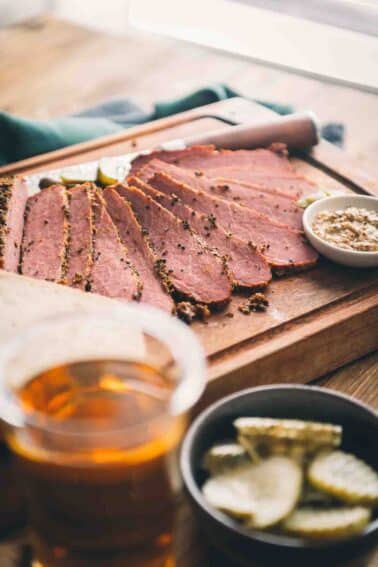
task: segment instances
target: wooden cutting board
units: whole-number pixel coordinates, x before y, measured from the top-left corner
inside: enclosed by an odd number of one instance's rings
[[[241,295],[235,296],[227,310],[212,317],[205,323],[197,322],[192,326],[205,348],[209,362],[209,384],[201,405],[240,388],[274,382],[308,382],[372,351],[378,347],[378,270],[357,270],[341,267],[322,260],[315,268],[303,273],[276,279],[270,284],[267,293],[270,305],[267,311],[246,316],[239,312],[237,306],[246,298]],[[53,169],[72,164],[152,147],[160,142],[217,129],[223,125],[263,119],[272,115],[271,111],[244,99],[235,98],[124,131],[115,135],[42,155],[0,169],[0,173],[27,173]],[[103,298],[69,290],[61,286],[0,272],[0,336],[3,340],[13,331],[49,312],[60,311],[68,300],[89,306],[95,301],[101,302]],[[378,183],[366,172],[359,170],[343,152],[324,141],[310,154],[292,156],[295,169],[323,187],[378,195]]]

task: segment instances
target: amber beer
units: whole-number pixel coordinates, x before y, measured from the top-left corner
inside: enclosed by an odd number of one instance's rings
[[[172,393],[172,382],[154,368],[143,363],[112,360],[81,361],[80,362],[58,366],[34,376],[17,390],[17,397],[24,412],[38,417],[31,427],[21,429],[15,428],[8,433],[8,443],[16,456],[25,487],[31,521],[41,553],[40,562],[45,565],[76,565],[74,557],[78,558],[78,565],[88,551],[93,555],[93,565],[111,565],[110,557],[122,555],[127,559],[115,565],[141,566],[166,566],[174,564],[169,552],[175,508],[175,496],[178,489],[177,452],[186,424],[185,416],[172,417],[167,414],[167,403]],[[102,564],[98,557],[109,557],[109,564],[104,558]]]
[[[193,332],[177,319],[155,309],[141,305],[110,302],[110,307],[93,306],[90,311],[79,309],[75,312],[51,316],[28,327],[0,348],[0,424],[9,447],[14,455],[23,487],[35,551],[34,567],[171,567],[175,565],[170,548],[172,538],[176,498],[180,485],[177,455],[190,410],[201,394],[205,383],[205,360],[203,351]]]

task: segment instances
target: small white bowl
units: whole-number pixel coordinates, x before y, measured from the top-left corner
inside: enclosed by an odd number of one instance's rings
[[[369,196],[351,195],[342,195],[338,196],[329,197],[316,201],[307,207],[303,215],[303,225],[306,236],[312,245],[317,249],[320,254],[337,263],[353,267],[374,267],[378,266],[378,251],[359,251],[342,249],[318,237],[313,231],[312,226],[314,218],[320,211],[327,210],[333,211],[347,208],[351,206],[371,210],[378,211],[378,198]]]

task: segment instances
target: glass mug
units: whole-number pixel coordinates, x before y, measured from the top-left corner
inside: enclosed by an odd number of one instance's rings
[[[25,493],[37,565],[52,567],[90,566],[166,567],[175,565],[171,550],[176,497],[180,487],[177,452],[187,425],[188,413],[203,391],[205,380],[205,357],[193,332],[181,322],[155,309],[141,306],[123,305],[112,311],[68,314],[44,320],[5,346],[0,354],[0,413],[6,441],[15,457],[19,476]]]

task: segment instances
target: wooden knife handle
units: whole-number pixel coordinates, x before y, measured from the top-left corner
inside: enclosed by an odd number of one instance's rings
[[[267,146],[275,142],[281,142],[286,144],[289,149],[304,149],[309,148],[315,145],[319,142],[319,131],[315,116],[311,113],[295,113],[288,115],[275,117],[268,121],[246,124],[223,128],[207,134],[202,134],[188,137],[183,140],[187,146],[213,144],[220,148],[237,149],[243,148],[248,149]]]

